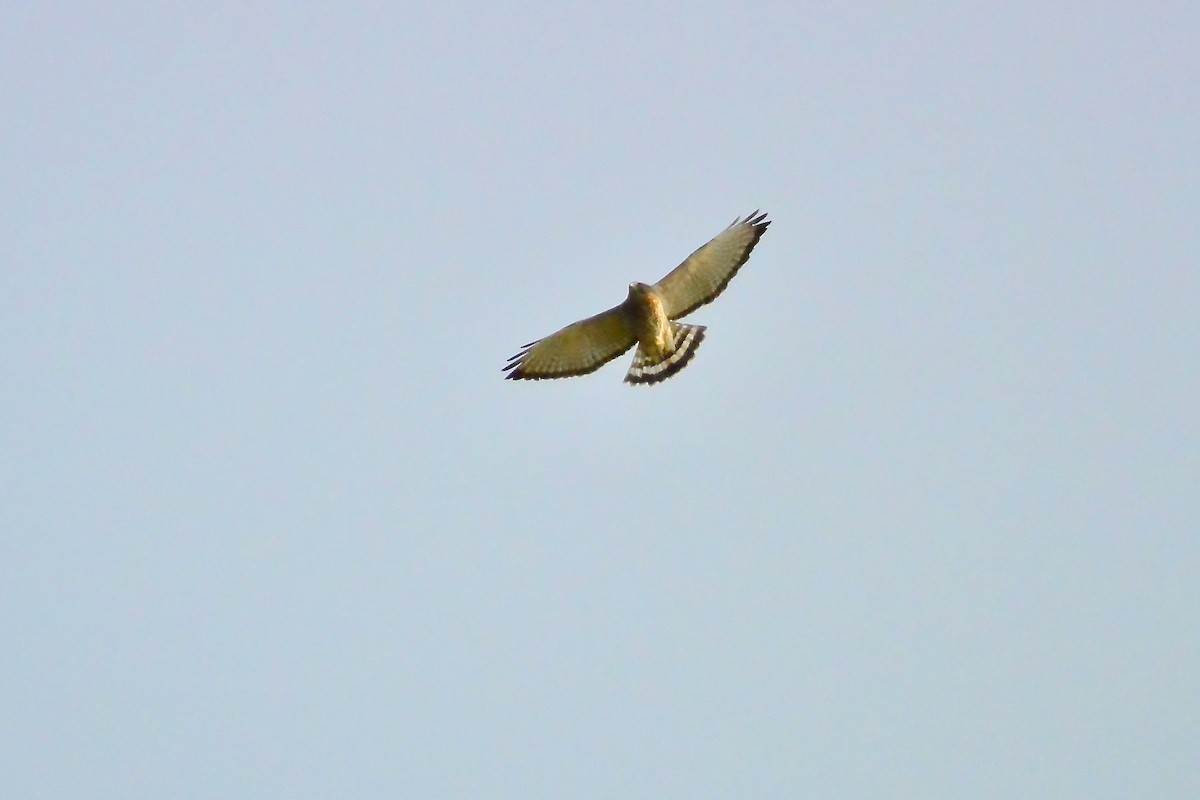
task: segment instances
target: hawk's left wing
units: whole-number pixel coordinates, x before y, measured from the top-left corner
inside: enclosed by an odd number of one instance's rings
[[[622,306],[619,305],[597,315],[574,323],[540,340],[530,343],[510,359],[502,371],[508,371],[506,378],[516,380],[561,378],[589,373],[628,350],[636,342],[636,334],[631,321]]]
[[[742,219],[737,219],[726,229],[696,251],[655,285],[665,304],[669,319],[680,318],[717,297],[748,258],[751,252],[770,224],[766,214],[756,211]]]

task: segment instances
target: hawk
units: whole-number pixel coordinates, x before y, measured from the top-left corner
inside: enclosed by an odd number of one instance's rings
[[[698,249],[656,284],[630,283],[627,297],[622,303],[599,314],[574,323],[542,339],[527,344],[505,365],[506,379],[529,380],[561,378],[591,373],[637,344],[632,363],[623,381],[630,384],[654,384],[669,378],[689,363],[704,337],[707,327],[674,322],[717,297],[744,263],[770,224],[766,214],[756,211],[734,222],[710,241]]]

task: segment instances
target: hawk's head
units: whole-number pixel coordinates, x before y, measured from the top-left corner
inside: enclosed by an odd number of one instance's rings
[[[629,285],[629,298],[639,298],[644,297],[652,291],[652,287],[647,284],[639,282],[631,282]]]

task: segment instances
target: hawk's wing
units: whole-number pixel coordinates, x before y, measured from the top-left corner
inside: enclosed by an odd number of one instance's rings
[[[503,370],[508,372],[507,379],[542,379],[567,377],[589,373],[628,350],[637,340],[630,318],[619,305],[597,315],[574,323],[549,336],[529,344],[511,358]]]
[[[756,211],[742,219],[737,219],[726,229],[696,251],[655,285],[664,302],[669,319],[680,318],[717,297],[748,258],[751,252],[770,224],[766,214]]]

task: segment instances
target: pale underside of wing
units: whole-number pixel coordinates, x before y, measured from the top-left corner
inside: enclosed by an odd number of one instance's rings
[[[590,373],[628,350],[636,342],[636,335],[628,316],[619,305],[595,316],[576,322],[547,337],[529,344],[511,358],[503,370],[509,372],[505,378],[519,380],[526,379],[536,380],[568,377]]]
[[[673,320],[682,317],[717,297],[749,257],[751,252],[770,224],[766,214],[755,211],[744,218],[735,220],[729,227],[694,252],[684,261],[655,285],[665,304],[668,317]]]

